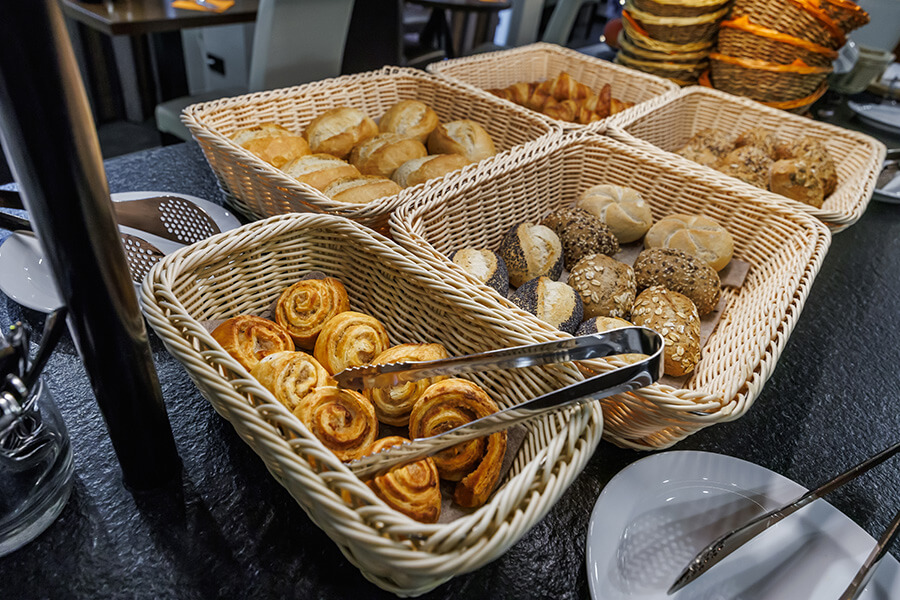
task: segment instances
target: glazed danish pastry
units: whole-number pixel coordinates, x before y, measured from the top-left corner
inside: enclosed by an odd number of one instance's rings
[[[447,377],[436,377],[409,382],[388,388],[377,388],[365,389],[364,394],[373,402],[379,421],[390,425],[405,426],[409,423],[409,415],[416,401],[432,383],[445,379]],[[383,364],[396,362],[437,360],[450,357],[447,351],[441,344],[434,343],[428,344],[410,344],[397,345],[387,349],[370,362],[374,364]]]
[[[507,431],[501,431],[486,437],[462,443],[437,453],[433,458],[441,478],[458,482],[454,490],[453,500],[462,507],[476,507],[484,504],[498,482],[507,443]],[[498,411],[498,407],[478,385],[467,380],[456,378],[451,378],[432,384],[415,404],[410,416],[409,430],[411,439],[436,435]]]
[[[291,337],[285,329],[273,321],[261,317],[250,315],[241,315],[226,320],[216,327],[211,335],[223,348],[227,352],[250,372],[260,360],[273,353],[290,350],[294,350],[294,343]]]
[[[394,468],[382,475],[377,476],[365,482],[376,495],[392,508],[420,522],[429,523],[436,523],[441,513],[441,496],[439,475],[433,460],[429,456],[420,460]],[[389,436],[375,441],[365,454],[377,453],[383,449],[410,441],[400,436]]]
[[[297,345],[302,348],[312,350],[320,331],[327,321],[338,313],[346,311],[350,308],[348,296],[344,285],[337,278],[325,277],[320,279],[310,279],[302,280],[285,289],[277,300],[275,311],[275,321],[287,330]]]
[[[353,311],[345,311],[336,315],[326,322],[315,344],[314,357],[333,375],[347,368],[367,364],[388,348],[390,344],[387,332],[383,324],[372,316]]]
[[[298,417],[316,438],[342,461],[354,460],[363,457],[377,437],[378,425],[373,405],[363,396],[357,392],[332,386],[319,387],[301,399],[293,414]]]
[[[268,355],[264,358],[251,370],[251,374],[283,404],[292,412],[304,397],[319,387],[336,385],[336,383],[327,371],[317,362],[313,356],[301,351],[284,351]]]

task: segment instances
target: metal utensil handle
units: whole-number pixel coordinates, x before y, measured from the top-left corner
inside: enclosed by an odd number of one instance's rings
[[[0,227],[7,229],[11,231],[17,230],[32,231],[32,226],[29,220],[9,213],[0,212]]]
[[[634,343],[622,352],[648,354],[647,358],[616,370],[595,376],[479,419],[437,435],[386,448],[380,452],[347,463],[348,468],[361,478],[371,477],[399,465],[414,461],[433,454],[462,442],[481,437],[539,417],[547,412],[638,389],[654,382],[661,376],[663,340],[659,334],[651,330],[642,328],[627,328],[613,332],[613,340],[622,337]]]
[[[857,600],[875,573],[877,568],[881,561],[887,554],[889,549],[900,531],[900,510],[898,510],[889,526],[882,535],[878,542],[857,573],[844,593],[840,596],[839,600]]]
[[[444,376],[503,369],[509,369],[604,357],[613,354],[628,353],[641,346],[641,342],[630,332],[642,328],[626,327],[598,334],[588,335],[549,342],[528,345],[439,360],[366,365],[345,369],[334,376],[340,387],[355,389],[375,387],[389,387],[429,377]]]

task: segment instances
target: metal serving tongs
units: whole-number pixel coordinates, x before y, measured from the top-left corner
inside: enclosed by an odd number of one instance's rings
[[[380,452],[345,464],[360,478],[371,477],[398,465],[414,461],[462,442],[481,437],[542,416],[547,412],[638,389],[656,381],[662,374],[663,338],[653,330],[641,327],[627,327],[602,333],[434,361],[392,363],[349,368],[334,375],[340,387],[355,389],[392,386],[429,377],[532,366],[605,357],[617,354],[646,354],[647,358],[610,372],[601,374],[500,411],[437,435],[386,448]]]

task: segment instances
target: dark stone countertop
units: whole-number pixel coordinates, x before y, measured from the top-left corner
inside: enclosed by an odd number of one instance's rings
[[[70,430],[76,464],[73,494],[61,515],[38,539],[0,561],[0,597],[13,599],[148,598],[294,598],[395,597],[370,584],[265,469],[262,462],[202,397],[180,367],[151,332],[151,345],[184,470],[173,489],[137,494],[126,490],[84,369],[69,337],[64,337],[45,373]],[[810,487],[896,441],[900,428],[900,346],[890,337],[897,323],[900,288],[900,207],[873,202],[859,223],[836,236],[797,325],[768,384],[747,414],[738,420],[709,427],[674,447],[710,451],[747,459]],[[423,597],[428,598],[585,598],[589,596],[585,559],[588,519],[601,488],[622,468],[648,454],[619,448],[603,442],[585,469],[550,513],[499,559],[472,573],[456,577]],[[195,144],[169,147],[107,161],[111,191],[168,190],[223,201],[214,179]],[[876,538],[900,506],[900,464],[896,458],[831,496],[830,501]],[[0,294],[0,325],[21,320],[40,331],[44,315],[21,307]]]

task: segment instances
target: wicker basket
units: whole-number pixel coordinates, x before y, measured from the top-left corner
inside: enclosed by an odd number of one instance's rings
[[[678,90],[677,86],[664,79],[632,70],[554,44],[536,43],[518,48],[433,63],[428,66],[429,71],[441,77],[474,86],[481,89],[504,88],[516,83],[540,81],[552,78],[563,72],[597,92],[607,83],[611,85],[612,96],[619,100],[636,104],[652,104],[665,101],[670,94]],[[551,120],[566,129],[586,127],[582,125]],[[591,125],[604,124],[605,119]],[[624,114],[633,109],[625,109]]]
[[[761,102],[760,104],[774,108],[797,114],[803,114],[820,98],[824,95],[828,88],[828,82],[826,79],[816,91],[806,97],[788,101],[778,102]],[[697,84],[709,88],[713,88],[709,76],[709,71],[705,71],[699,78]]]
[[[669,79],[681,85],[696,83],[699,77],[709,66],[709,61],[705,59],[697,62],[690,63],[640,59],[632,56],[624,48],[617,54],[616,62],[624,66]]]
[[[738,19],[723,22],[717,39],[717,52],[724,55],[740,58],[757,59],[779,64],[790,64],[799,59],[810,66],[819,67],[830,67],[837,56],[837,52],[809,41],[753,24],[746,16]]]
[[[632,19],[652,38],[666,43],[682,45],[713,40],[718,32],[718,26],[728,13],[729,7],[727,6],[715,12],[689,17],[681,17],[659,16],[638,10],[630,3],[634,0],[627,0],[626,9]]]
[[[668,152],[666,160],[694,164],[675,154],[696,132],[709,128],[731,133],[739,133],[755,127],[762,127],[777,133],[785,139],[812,136],[822,141],[835,159],[839,185],[819,209],[751,186],[706,167],[701,170],[718,179],[725,178],[732,187],[746,188],[771,201],[786,204],[821,219],[835,232],[842,230],[856,222],[868,206],[886,151],[882,143],[866,135],[791,114],[716,90],[696,86],[682,90],[682,94],[665,105],[651,110],[642,110],[620,119],[613,119],[611,125],[627,134],[630,143],[644,142]]]
[[[816,0],[736,0],[729,15],[732,20],[746,15],[753,22],[769,29],[801,38],[832,49],[837,49],[844,45],[846,39],[842,30],[825,12],[818,8]]]
[[[669,43],[652,38],[630,14],[627,10],[623,10],[622,15],[623,34],[627,37],[630,42],[641,48],[652,51],[678,53],[709,52],[715,44],[715,38],[681,44]]]
[[[869,15],[857,4],[849,0],[819,0],[819,6],[838,26],[842,32],[846,34],[869,23],[870,19]]]
[[[659,16],[694,17],[722,10],[732,0],[632,0],[634,7],[641,11]]]
[[[785,65],[777,64],[755,59],[738,58],[711,52],[710,57],[711,80],[714,88],[739,96],[744,96],[762,102],[780,102],[789,101],[808,96],[818,89],[832,71],[832,67],[815,67],[800,63]]]
[[[353,309],[373,315],[385,324],[393,342],[441,342],[455,355],[557,339],[556,331],[522,311],[511,311],[476,287],[442,279],[431,267],[382,236],[344,218],[329,215],[295,214],[269,218],[210,238],[165,257],[146,278],[140,294],[145,315],[168,349],[183,365],[201,393],[259,455],[272,475],[291,493],[311,519],[329,535],[353,564],[374,584],[401,595],[418,595],[458,574],[474,570],[501,555],[547,512],[588,462],[602,435],[602,413],[597,402],[546,417],[529,425],[510,470],[486,505],[446,524],[421,524],[386,506],[208,334],[202,322],[265,309],[282,290],[310,270],[341,278],[347,287]],[[480,374],[475,378],[501,406],[509,406],[583,379],[572,363]]]
[[[645,144],[642,149],[587,131],[567,133],[548,144],[530,144],[490,168],[453,177],[395,212],[390,221],[393,239],[428,262],[446,280],[470,285],[475,281],[445,257],[464,246],[497,248],[507,229],[519,221],[539,221],[552,209],[570,205],[589,186],[601,183],[626,185],[639,190],[651,206],[654,219],[676,212],[708,214],[729,229],[735,238],[735,256],[751,264],[750,274],[741,289],[725,289],[727,306],[717,329],[707,341],[698,368],[681,390],[657,383],[631,394],[622,394],[602,401],[604,416],[604,437],[618,445],[644,450],[664,448],[709,425],[736,419],[746,412],[771,373],[796,321],[831,239],[828,229],[811,216],[760,199],[753,189],[733,186],[729,179],[710,177],[689,162],[669,161],[667,155]],[[499,302],[507,302],[497,292],[482,288]],[[601,363],[593,365],[597,370],[610,369]]]
[[[376,229],[385,229],[390,212],[419,190],[421,186],[404,189],[400,194],[379,199],[369,204],[357,205],[333,201],[317,190],[299,182],[235,144],[228,137],[237,129],[262,122],[273,121],[300,133],[314,117],[331,108],[345,106],[359,108],[376,120],[392,105],[402,99],[417,99],[429,104],[443,121],[466,118],[480,122],[491,136],[499,153],[558,130],[554,122],[481,91],[413,69],[390,67],[381,70],[329,79],[294,87],[192,105],[185,110],[182,119],[200,145],[223,190],[236,210],[251,218],[262,218],[292,212],[323,212],[344,216]]]
[[[620,36],[618,40],[620,51],[636,59],[659,62],[690,63],[706,60],[710,52],[710,49],[688,52],[665,52],[648,49],[646,49],[630,38],[628,34],[623,32]]]

